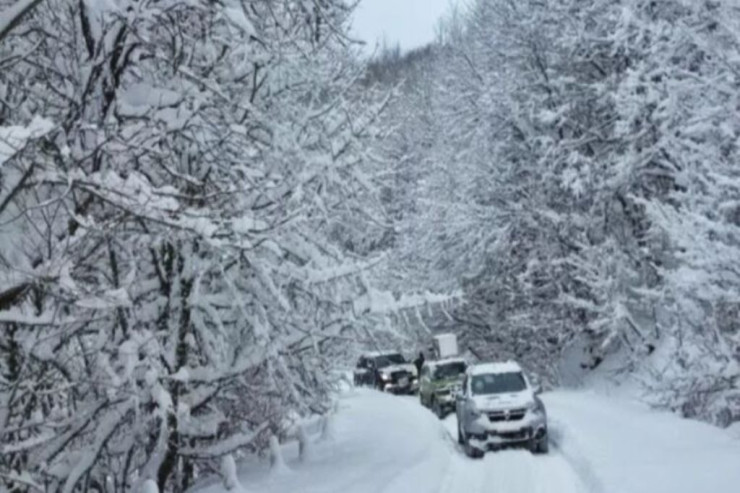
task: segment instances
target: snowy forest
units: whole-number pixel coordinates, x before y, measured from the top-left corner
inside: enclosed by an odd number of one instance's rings
[[[346,0],[0,0],[0,491],[185,491],[199,478],[226,470],[240,454],[265,453],[289,436],[302,436],[302,424],[331,415],[335,388],[358,350],[388,345],[415,350],[439,327],[455,330],[463,344],[482,358],[515,358],[553,387],[563,383],[563,362],[578,355],[580,368],[619,381],[637,381],[651,404],[725,427],[740,417],[740,169],[733,169],[740,157],[740,3],[733,0],[471,0],[442,19],[435,43],[407,54],[392,50],[368,60],[350,31],[355,2]]]

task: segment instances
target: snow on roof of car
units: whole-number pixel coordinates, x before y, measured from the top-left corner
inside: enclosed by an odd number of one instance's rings
[[[468,372],[474,375],[485,374],[495,374],[504,373],[521,372],[522,370],[519,364],[513,361],[502,362],[490,363],[471,365],[468,370]]]
[[[439,360],[434,360],[426,362],[430,367],[451,363],[466,363],[465,359],[461,357],[450,357],[452,358],[447,358]]]
[[[383,351],[374,351],[362,353],[364,357],[373,358],[384,356],[398,354],[402,354],[398,351],[394,350],[387,350]]]

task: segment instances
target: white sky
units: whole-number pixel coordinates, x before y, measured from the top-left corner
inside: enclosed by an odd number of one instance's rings
[[[434,39],[436,22],[448,9],[453,0],[363,0],[356,11],[353,26],[353,32],[356,37],[368,43],[366,51],[371,52],[375,49],[376,41],[382,40],[385,36],[389,46],[394,46],[396,42],[400,43],[402,50],[406,51],[424,45]]]

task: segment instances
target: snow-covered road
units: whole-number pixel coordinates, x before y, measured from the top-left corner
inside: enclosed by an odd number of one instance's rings
[[[240,471],[240,480],[246,492],[285,493],[303,492],[310,493],[472,493],[481,492],[522,493],[691,493],[740,491],[740,441],[713,427],[651,410],[636,404],[626,403],[587,393],[563,392],[549,394],[544,397],[549,412],[552,440],[551,454],[537,457],[521,449],[488,454],[481,460],[470,460],[459,450],[454,437],[456,426],[454,415],[441,422],[413,398],[392,396],[358,389],[344,395],[334,423],[332,439],[314,443],[307,460],[301,462],[288,458],[288,469],[277,473],[260,464],[245,464]],[[202,489],[202,493],[220,493],[226,491],[219,484]],[[296,455],[289,448],[285,455]]]
[[[457,449],[450,459],[450,464],[440,487],[429,492],[450,493],[479,492],[544,493],[586,493],[590,491],[576,473],[558,452],[553,449],[549,455],[533,455],[529,451],[516,449],[486,454],[482,460],[471,460],[464,455],[462,449]],[[443,422],[450,440],[456,440],[457,419],[452,415]]]

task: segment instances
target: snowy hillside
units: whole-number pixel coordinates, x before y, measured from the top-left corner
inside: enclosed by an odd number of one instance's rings
[[[543,395],[548,408],[553,446],[549,455],[536,456],[525,450],[510,450],[487,454],[481,461],[464,457],[455,440],[456,424],[454,415],[441,422],[412,397],[400,397],[359,389],[343,394],[335,420],[332,440],[313,442],[310,456],[303,462],[296,461],[296,450],[286,447],[287,467],[275,472],[266,463],[252,462],[239,469],[239,481],[243,491],[269,493],[404,493],[411,491],[422,493],[470,493],[495,491],[505,493],[671,493],[728,492],[740,484],[740,440],[706,424],[682,420],[666,413],[653,411],[641,405],[614,400],[594,394],[575,392],[557,392]],[[194,489],[199,493],[226,493],[226,489],[218,483]]]

